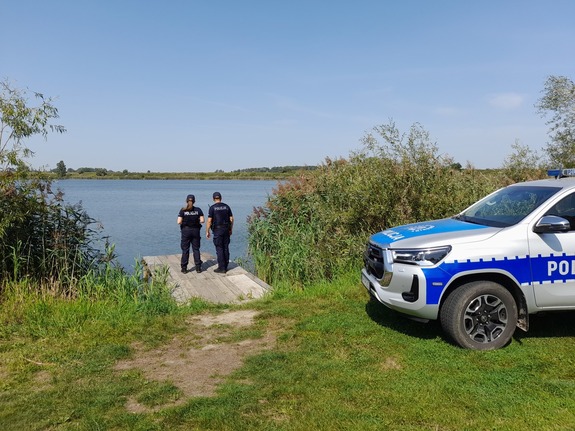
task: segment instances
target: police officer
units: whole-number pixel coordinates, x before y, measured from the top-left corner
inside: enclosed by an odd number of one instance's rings
[[[201,267],[202,263],[200,256],[200,240],[201,242],[200,231],[201,227],[204,222],[204,215],[202,210],[198,207],[194,207],[195,199],[195,195],[189,194],[186,199],[186,206],[180,209],[177,220],[181,230],[181,247],[182,251],[181,262],[181,273],[188,273],[187,267],[189,262],[190,246],[191,243],[196,272],[200,273],[202,271]]]
[[[216,251],[218,267],[213,271],[217,273],[226,273],[229,263],[229,249],[230,237],[232,234],[234,220],[231,208],[226,204],[221,201],[223,196],[218,192],[213,192],[213,198],[214,204],[209,209],[208,219],[206,229],[206,237],[210,239],[210,227],[213,231],[213,240]]]

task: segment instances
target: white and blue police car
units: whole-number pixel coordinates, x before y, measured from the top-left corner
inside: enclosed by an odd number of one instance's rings
[[[496,349],[509,344],[517,326],[527,332],[529,325],[529,314],[554,310],[575,310],[575,168],[548,171],[553,178],[514,184],[494,192],[453,217],[439,220],[411,224],[388,229],[371,236],[365,250],[361,281],[373,298],[392,309],[424,321],[439,319],[443,330],[461,347],[480,350]]]

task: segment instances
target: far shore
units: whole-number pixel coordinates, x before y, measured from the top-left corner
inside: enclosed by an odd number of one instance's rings
[[[81,179],[86,180],[284,180],[302,173],[303,170],[272,171],[258,172],[253,171],[247,172],[178,172],[169,173],[155,172],[115,172],[111,171],[101,172],[69,172],[62,176],[52,172],[48,174],[51,179],[66,180],[68,179],[73,180]]]

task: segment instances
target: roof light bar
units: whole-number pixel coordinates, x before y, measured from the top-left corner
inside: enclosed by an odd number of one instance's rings
[[[575,168],[570,168],[568,169],[552,169],[547,171],[548,176],[551,176],[556,178],[569,177],[575,177]]]

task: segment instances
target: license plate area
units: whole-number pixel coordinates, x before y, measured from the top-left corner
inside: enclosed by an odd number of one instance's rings
[[[370,291],[371,289],[371,284],[368,278],[362,272],[361,277],[361,279],[362,283],[367,290]]]

